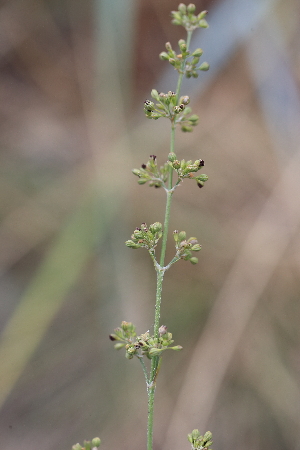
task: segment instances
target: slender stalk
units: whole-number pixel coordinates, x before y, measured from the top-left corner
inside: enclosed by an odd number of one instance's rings
[[[172,177],[173,173],[172,167],[170,166],[169,171],[169,175],[165,216],[163,232],[162,245],[160,259],[160,270],[156,266],[157,276],[157,282],[156,297],[155,310],[154,333],[154,337],[158,339],[159,331],[160,314],[161,304],[162,286],[165,270],[161,270],[164,266],[168,233],[169,229],[170,213],[171,209],[172,195],[174,191],[172,191],[173,183]],[[147,434],[147,450],[153,450],[153,429],[154,407],[154,400],[156,385],[156,379],[161,359],[160,355],[151,359],[151,364],[149,382],[147,386],[148,398],[148,411]],[[174,120],[171,123],[170,152],[174,152],[175,148],[175,136],[176,124]],[[176,92],[177,104],[180,94],[180,92],[183,79],[185,65],[185,61],[182,62],[182,70],[179,76]],[[187,38],[187,48],[189,48],[192,32],[193,31],[188,31]]]

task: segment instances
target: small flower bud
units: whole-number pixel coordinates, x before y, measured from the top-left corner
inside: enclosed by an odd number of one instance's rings
[[[156,356],[160,356],[164,349],[161,349],[154,347],[150,349],[149,354],[150,357]]]
[[[72,446],[72,450],[83,450],[82,446],[78,443]]]
[[[177,158],[175,153],[174,152],[170,152],[168,156],[168,160],[171,162],[174,162],[176,159]]]
[[[180,242],[186,239],[186,233],[185,231],[181,231],[180,233],[179,231],[178,238],[178,239]]]
[[[147,181],[149,181],[145,178],[141,178],[138,180],[138,184],[141,185],[146,184]]]
[[[178,11],[182,14],[186,14],[186,5],[182,3],[180,3],[178,7]]]
[[[186,41],[184,39],[180,39],[178,42],[179,47],[181,52],[184,52],[182,53],[186,52],[187,48]]]
[[[156,89],[152,89],[151,92],[151,97],[158,101],[159,101],[159,97],[158,92]]]
[[[91,442],[89,441],[84,441],[84,446],[85,450],[91,450]]]
[[[195,125],[197,124],[199,120],[199,116],[195,114],[191,115],[188,119],[191,124],[191,125]]]
[[[176,65],[177,61],[173,58],[169,58],[169,63],[174,66]]]
[[[200,12],[197,17],[198,19],[199,20],[204,19],[208,13],[208,12],[209,11],[205,10],[201,12]]]
[[[162,52],[159,54],[159,58],[162,60],[169,60],[170,56],[169,57],[168,53],[164,52]]]
[[[154,108],[154,103],[151,101],[147,99],[147,100],[144,101],[144,108],[149,111],[152,111]]]
[[[191,5],[190,3],[187,7],[187,12],[190,13],[194,13],[196,9],[196,6],[195,5],[191,3]]]
[[[116,343],[114,346],[115,349],[118,350],[122,348],[127,344],[124,343]]]
[[[210,65],[206,62],[204,62],[199,66],[199,70],[204,71],[208,71],[210,67]]]
[[[188,260],[194,265],[198,263],[198,258],[196,257],[192,257]]]
[[[163,325],[162,324],[159,328],[159,331],[158,329],[160,336],[161,336],[165,335],[167,332],[167,326]]]
[[[206,20],[205,19],[201,19],[199,22],[199,26],[202,28],[208,28],[209,26]]]
[[[190,103],[190,99],[189,96],[182,96],[179,101],[180,103],[184,105],[188,105]]]
[[[180,168],[180,161],[176,160],[174,160],[172,165],[175,170]]]
[[[141,247],[141,244],[136,243],[131,240],[127,240],[125,243],[126,246],[133,249],[136,249]]]
[[[181,128],[182,131],[185,132],[192,132],[193,130],[192,126],[186,125],[182,125]]]
[[[178,346],[171,347],[169,347],[173,350],[177,351],[182,350],[183,347],[180,345],[176,345]]]
[[[203,53],[203,50],[201,48],[197,48],[192,54],[193,57],[201,57]]]
[[[161,231],[162,229],[162,224],[158,222],[155,222],[155,223],[149,226],[150,231],[153,233],[157,233]]]
[[[140,177],[141,175],[141,171],[138,169],[132,169],[132,173],[135,175]]]
[[[200,175],[196,178],[198,182],[199,181],[206,182],[208,180],[208,176],[206,174],[202,174]]]
[[[170,43],[171,42],[167,42],[165,45],[167,51],[172,51],[172,47]]]
[[[100,447],[101,441],[102,440],[98,437],[94,438],[92,440],[92,446],[97,448]]]

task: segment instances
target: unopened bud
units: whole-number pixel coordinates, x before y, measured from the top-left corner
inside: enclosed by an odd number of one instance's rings
[[[188,5],[187,8],[188,13],[194,13],[196,9],[196,6],[195,5],[191,3],[191,4]]]
[[[169,56],[166,52],[162,52],[159,54],[159,58],[162,60],[169,60],[170,57]]]
[[[210,65],[206,62],[204,62],[199,66],[199,70],[204,71],[208,71],[210,67]]]
[[[94,438],[92,440],[92,446],[97,448],[100,447],[101,441],[102,440],[98,437]]]
[[[163,325],[160,326],[158,331],[159,331],[160,336],[165,335],[167,332],[167,326]]]
[[[178,12],[179,10],[181,14],[186,14],[186,5],[182,3],[180,3],[178,7]]]
[[[174,152],[170,152],[168,156],[168,160],[171,162],[174,162],[176,159],[176,154]]]

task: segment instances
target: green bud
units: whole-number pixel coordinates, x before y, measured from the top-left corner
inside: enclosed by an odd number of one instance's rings
[[[163,325],[160,326],[158,332],[159,330],[159,335],[162,336],[166,334],[167,332],[167,326]]]
[[[190,99],[189,96],[184,96],[180,97],[179,103],[184,105],[188,105],[190,103]]]
[[[148,111],[152,111],[154,110],[154,106],[155,106],[153,102],[152,101],[147,99],[146,101],[145,99],[144,105],[144,109]]]
[[[127,240],[125,243],[126,246],[133,249],[136,249],[141,247],[141,244],[138,244],[136,243],[131,240]]]
[[[82,446],[78,443],[72,446],[72,450],[82,450],[83,449]]]
[[[186,41],[182,39],[180,39],[178,43],[179,47],[181,51],[181,52],[185,53],[187,49]]]
[[[202,56],[203,52],[204,51],[200,48],[196,49],[192,54],[193,57],[198,57],[200,58]]]
[[[167,42],[165,45],[166,49],[168,52],[171,51],[172,51],[172,47],[170,43],[171,42]]]
[[[192,246],[191,249],[193,251],[200,251],[201,249],[201,245],[200,244],[196,244]]]
[[[175,170],[180,168],[180,161],[176,160],[174,160],[172,165]]]
[[[116,343],[114,346],[115,349],[118,350],[122,348],[127,344],[124,343]]]
[[[208,13],[207,9],[206,11],[205,9],[204,11],[200,12],[197,17],[198,20],[201,20],[205,18]]]
[[[200,175],[196,178],[198,182],[199,181],[206,182],[208,180],[208,176],[206,174],[202,174]]]
[[[92,442],[92,446],[97,448],[100,447],[101,441],[102,440],[98,437],[94,438],[93,438]]]
[[[179,345],[172,347],[169,348],[176,351],[178,351],[182,350],[183,347]]]
[[[202,28],[208,28],[209,26],[206,20],[205,19],[201,19],[199,22],[199,26]]]
[[[91,450],[91,442],[89,441],[84,441],[85,450]]]
[[[138,180],[138,184],[141,185],[145,184],[148,180],[145,178],[141,178]]]
[[[178,239],[180,242],[186,239],[186,233],[185,231],[181,231],[180,233],[179,231],[178,238]]]
[[[181,128],[182,131],[185,132],[192,132],[193,130],[192,126],[186,125],[182,125]]]
[[[151,97],[158,101],[159,101],[159,95],[157,90],[156,89],[152,89],[151,92]]]
[[[187,12],[190,13],[194,13],[196,9],[196,6],[195,5],[191,3],[191,5],[190,3],[187,7]]]
[[[161,354],[164,350],[165,349],[159,349],[155,347],[154,347],[150,349],[149,354],[150,357],[156,356],[160,356]]]
[[[174,66],[178,63],[177,62],[174,58],[169,58],[169,63]]]
[[[197,124],[199,120],[199,116],[195,114],[191,115],[188,119],[191,124]]]
[[[180,3],[178,7],[178,11],[182,14],[186,14],[186,5],[182,3]]]
[[[208,71],[210,67],[210,65],[206,62],[204,62],[199,66],[199,70],[204,71]]]
[[[183,107],[180,106],[182,105],[178,105],[179,106],[174,106],[173,110],[175,114],[178,114],[183,111],[184,107],[184,104],[183,106],[182,104]]]
[[[158,222],[155,222],[155,223],[149,226],[150,231],[153,233],[157,233],[161,231],[162,229],[162,224]]]
[[[182,21],[180,16],[180,19],[173,18],[175,19],[172,20],[172,24],[175,25],[182,25]]]
[[[162,52],[159,54],[159,58],[162,60],[169,60],[170,57],[169,57],[168,53],[164,52]]]
[[[168,160],[171,162],[174,162],[176,159],[177,158],[175,153],[174,152],[170,152],[168,156]]]
[[[138,169],[132,169],[132,173],[137,176],[141,176],[141,171]]]

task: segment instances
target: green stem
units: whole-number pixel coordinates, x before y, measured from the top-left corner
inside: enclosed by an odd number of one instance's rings
[[[153,428],[154,406],[154,399],[156,384],[156,379],[160,365],[161,357],[152,357],[150,371],[149,384],[147,384],[148,402],[147,442],[147,450],[153,450]],[[169,177],[165,215],[160,262],[161,269],[163,268],[165,259],[167,240],[169,227],[171,204],[173,191],[171,192],[173,185],[172,177],[173,173],[172,167],[170,165],[169,172]],[[162,286],[165,270],[159,270],[156,266],[157,276],[157,282],[156,297],[155,310],[154,333],[154,337],[158,339],[159,331],[160,314],[161,304]],[[176,123],[172,120],[171,125],[170,152],[174,152],[175,148],[175,137]],[[176,92],[177,104],[179,97],[184,73],[185,61],[183,61],[182,72],[179,76]],[[189,48],[192,32],[188,30],[187,39],[187,48]]]
[[[178,102],[180,94],[181,87],[184,75],[184,71],[186,62],[185,59],[182,63],[181,70],[181,72],[178,79],[176,91],[176,104],[178,104]],[[189,48],[193,31],[187,31],[187,41],[186,39],[187,51]]]

